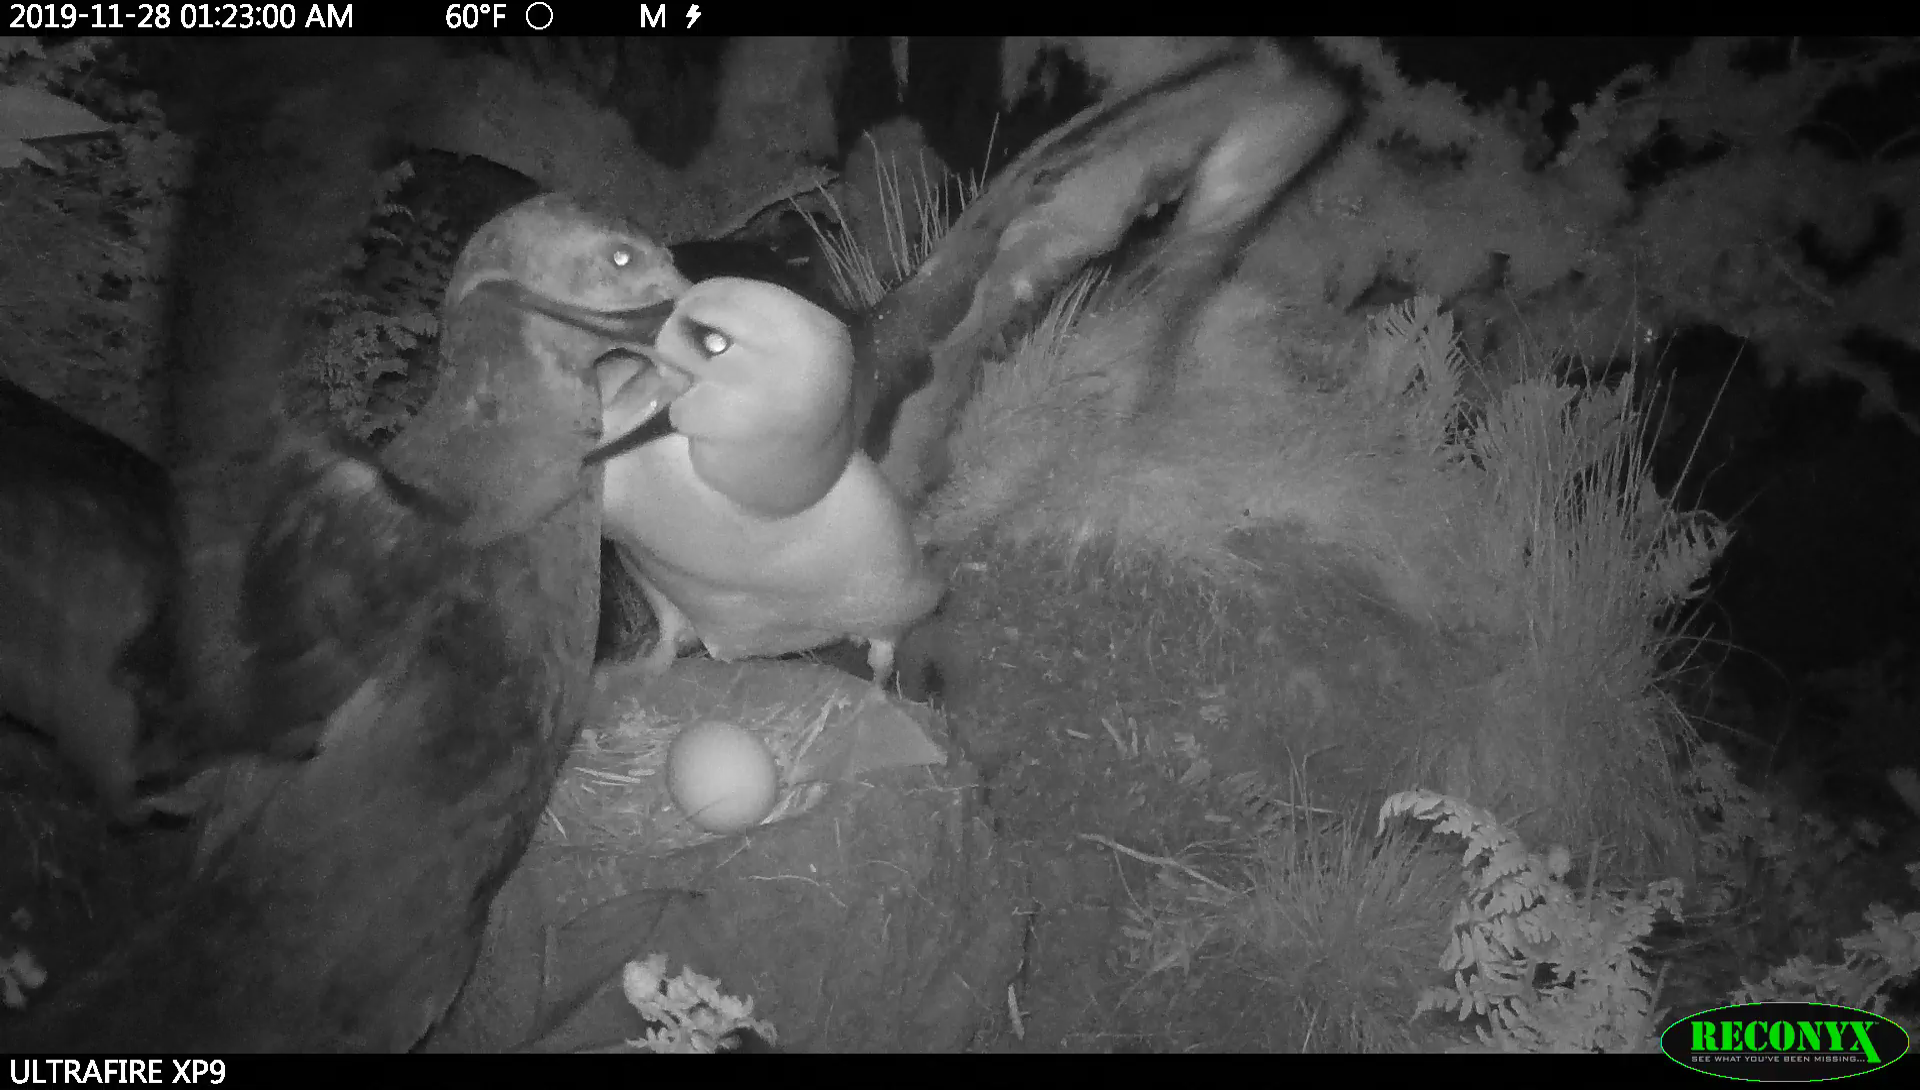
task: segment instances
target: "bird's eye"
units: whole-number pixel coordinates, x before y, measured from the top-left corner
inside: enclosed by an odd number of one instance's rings
[[[716,356],[728,350],[733,342],[732,338],[714,329],[709,328],[703,330],[700,335],[700,342],[702,348],[708,356]]]
[[[633,253],[629,248],[622,246],[613,250],[611,257],[612,264],[617,268],[625,268],[632,263],[634,257]]]

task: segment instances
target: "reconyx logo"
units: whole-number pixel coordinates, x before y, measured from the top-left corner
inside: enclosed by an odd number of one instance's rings
[[[1661,1036],[1662,1051],[1678,1063],[1701,1072],[1739,1080],[1769,1082],[1814,1082],[1876,1072],[1906,1054],[1910,1041],[1903,1027],[1878,1015],[1848,1007],[1817,1003],[1771,1002],[1724,1007],[1694,1014],[1673,1023]]]

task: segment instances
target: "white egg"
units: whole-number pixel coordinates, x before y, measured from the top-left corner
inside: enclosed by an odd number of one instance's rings
[[[759,824],[772,810],[778,791],[778,768],[770,752],[753,733],[733,724],[708,720],[685,728],[673,741],[667,758],[668,786],[672,799],[696,826],[713,833],[736,833]]]

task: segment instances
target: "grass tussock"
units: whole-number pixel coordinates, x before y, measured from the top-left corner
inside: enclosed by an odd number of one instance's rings
[[[1244,989],[1213,1039],[1164,1041],[1169,1047],[1312,1053],[1399,1053],[1423,1051],[1430,1045],[1430,1028],[1414,1026],[1406,1014],[1423,985],[1433,981],[1448,921],[1463,889],[1454,861],[1445,854],[1422,850],[1411,836],[1374,837],[1364,821],[1310,816],[1277,823],[1256,839],[1241,843],[1239,863],[1202,870],[1175,859],[1161,859],[1152,885],[1137,891],[1126,913],[1127,959],[1136,977],[1129,1001],[1144,1010],[1166,1001],[1162,993],[1182,980],[1213,971],[1238,977]]]
[[[983,191],[984,172],[956,173],[934,156],[916,127],[904,122],[865,134],[865,146],[851,158],[845,176],[844,201],[830,190],[821,189],[831,213],[832,225],[795,204],[813,232],[828,265],[833,290],[843,306],[858,313],[870,309],[921,266],[958,214]]]
[[[1661,698],[1656,663],[1676,634],[1663,626],[1673,604],[1689,598],[1726,541],[1717,522],[1675,512],[1653,486],[1642,402],[1631,380],[1583,390],[1541,379],[1508,388],[1467,441],[1478,469],[1483,527],[1468,560],[1493,577],[1492,616],[1516,636],[1514,657],[1485,688],[1486,717],[1443,774],[1444,790],[1528,812],[1545,799],[1558,800],[1540,823],[1521,823],[1531,835],[1576,845],[1601,844],[1628,863],[1686,868],[1687,810],[1673,773],[1695,741],[1690,726]]]
[[[1283,335],[1302,318],[1244,283],[1221,290],[1171,384],[1150,374],[1151,297],[1114,305],[1094,291],[1060,300],[1039,331],[987,371],[949,441],[955,474],[926,508],[923,536],[946,546],[984,532],[1010,544],[1055,549],[1070,561],[1091,548],[1115,564],[1170,564],[1226,587],[1274,589],[1331,581],[1358,591],[1353,610],[1387,606],[1420,626],[1469,639],[1485,653],[1448,707],[1450,743],[1403,739],[1442,789],[1513,815],[1529,837],[1603,847],[1609,860],[1633,870],[1685,861],[1690,828],[1671,773],[1692,737],[1658,694],[1656,664],[1672,635],[1660,626],[1673,604],[1692,594],[1726,537],[1712,520],[1676,513],[1652,485],[1644,403],[1631,381],[1583,388],[1540,377],[1508,387],[1472,420],[1461,396],[1466,365],[1447,314],[1425,298],[1378,315],[1342,358],[1332,381]]]
[[[1244,909],[1232,923],[1238,949],[1254,956],[1264,980],[1295,999],[1300,1009],[1292,1018],[1300,1050],[1343,1053],[1419,1051],[1424,1040],[1399,1012],[1405,995],[1431,976],[1444,925],[1458,899],[1460,883],[1450,859],[1424,850],[1410,837],[1373,838],[1363,824],[1347,822],[1335,827],[1296,825],[1270,844]]]

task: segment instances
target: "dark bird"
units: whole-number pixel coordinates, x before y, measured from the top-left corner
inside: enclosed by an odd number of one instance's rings
[[[308,760],[264,762],[235,778],[180,901],[53,1000],[15,1047],[57,1051],[406,1050],[445,1011],[471,967],[492,898],[523,852],[585,711],[597,621],[600,481],[585,459],[600,440],[600,405],[592,364],[613,345],[608,329],[630,330],[640,343],[683,283],[658,247],[557,197],[522,204],[480,231],[457,267],[448,297],[442,383],[427,408],[378,461],[296,433],[282,436],[270,461],[267,514],[250,550],[239,600],[249,654],[246,717],[314,726],[315,754]],[[581,329],[567,309],[643,312],[628,325]]]
[[[419,416],[379,458],[291,425],[278,403],[277,386],[300,346],[295,300],[352,229],[351,197],[380,156],[386,117],[414,89],[400,56],[349,58],[306,40],[262,47],[291,54],[310,72],[329,55],[345,76],[319,79],[238,120],[204,155],[187,221],[203,233],[183,274],[181,375],[176,390],[180,614],[181,732],[259,755],[237,765],[202,835],[199,865],[175,898],[8,1036],[6,1051],[171,1052],[405,1050],[445,1012],[471,968],[492,899],[523,852],[585,711],[597,621],[600,471],[588,459],[602,436],[596,361],[613,348],[646,346],[684,283],[662,249],[618,222],[553,195],[524,203],[484,226],[462,253],[446,297],[438,390]],[[633,395],[663,406],[672,392],[640,383]]]

